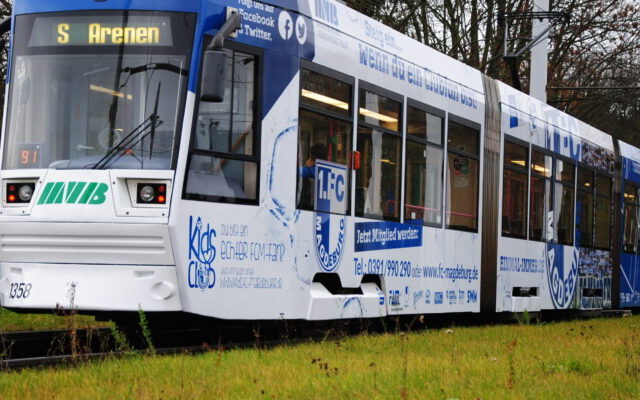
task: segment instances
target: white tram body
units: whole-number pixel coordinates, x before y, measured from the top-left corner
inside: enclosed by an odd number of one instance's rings
[[[561,243],[556,227],[562,223],[553,205],[545,209],[542,228],[526,222],[533,200],[525,189],[524,210],[504,218],[503,145],[512,142],[526,149],[527,159],[515,163],[524,186],[533,178],[527,167],[536,148],[556,162],[585,163],[613,178],[614,140],[609,136],[480,73],[332,0],[276,0],[266,3],[250,0],[164,0],[153,6],[142,0],[54,5],[42,0],[25,0],[15,5],[11,64],[2,140],[0,231],[0,305],[17,311],[73,307],[83,312],[177,311],[224,319],[296,319],[319,320],[412,314],[612,307],[612,250]],[[225,40],[226,70],[223,102],[200,100],[204,49],[233,12],[242,15],[240,30]],[[27,201],[20,200],[25,183],[34,191]],[[526,232],[545,232],[539,241]],[[610,237],[609,249],[615,249],[616,237]],[[587,279],[597,263],[596,279]]]

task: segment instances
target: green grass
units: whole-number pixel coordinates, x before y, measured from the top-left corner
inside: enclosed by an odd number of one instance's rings
[[[249,350],[213,351],[201,355],[159,356],[136,356],[132,358],[98,361],[75,368],[42,369],[0,373],[0,399],[211,399],[215,398],[370,399],[631,399],[640,399],[640,316],[618,319],[603,319],[533,325],[510,325],[432,330],[409,334],[364,335],[346,339],[279,347],[271,350],[253,349]]]
[[[57,316],[53,314],[19,314],[0,307],[0,332],[41,330],[49,330],[66,329],[70,327],[78,328],[93,327],[99,327],[108,326],[108,324],[103,322],[97,322],[93,317],[89,316],[74,315],[70,316]],[[0,391],[0,399],[3,398]]]

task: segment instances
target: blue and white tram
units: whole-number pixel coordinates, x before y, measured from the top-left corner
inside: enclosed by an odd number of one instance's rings
[[[618,235],[612,235],[616,146],[611,137],[500,83],[332,0],[159,0],[126,0],[66,1],[24,0],[16,3],[12,20],[11,60],[1,148],[0,269],[0,305],[11,309],[40,310],[71,306],[83,312],[176,311],[224,319],[297,319],[318,320],[426,313],[518,311],[562,308],[608,308],[617,302],[614,261]]]

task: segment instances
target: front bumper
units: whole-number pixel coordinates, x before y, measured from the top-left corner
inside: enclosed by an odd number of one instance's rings
[[[159,311],[182,311],[175,266],[98,265],[92,264],[58,264],[2,262],[0,266],[0,306],[15,309],[51,309],[60,308],[66,310],[93,311],[136,311],[140,309],[146,312]]]

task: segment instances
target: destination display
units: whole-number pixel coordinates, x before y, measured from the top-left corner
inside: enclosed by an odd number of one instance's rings
[[[115,15],[113,16],[48,16],[35,18],[28,45],[30,47],[59,46],[92,46],[135,45],[172,46],[173,42],[170,16],[147,16]]]

